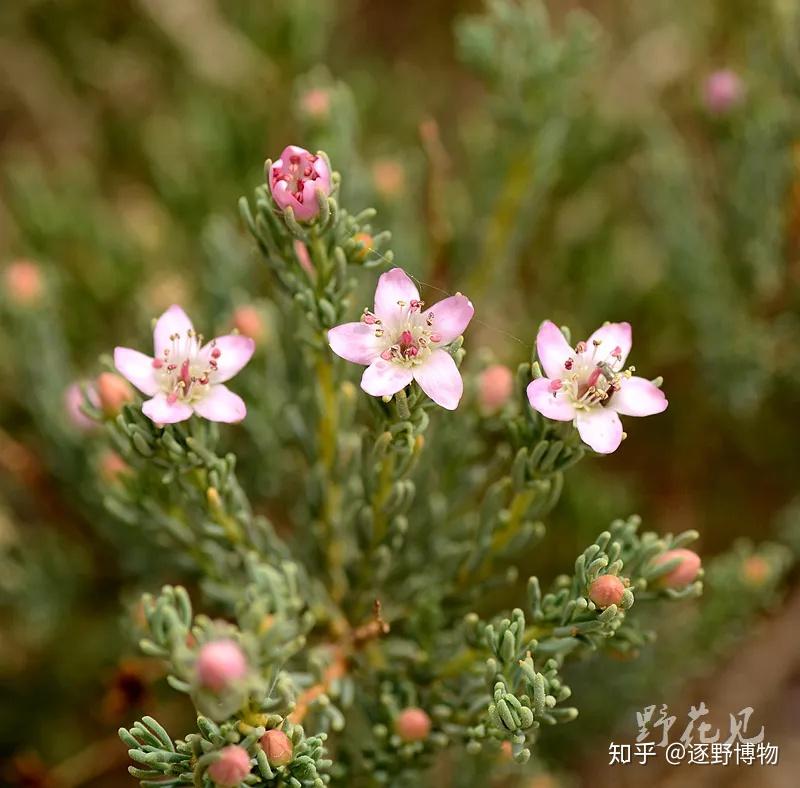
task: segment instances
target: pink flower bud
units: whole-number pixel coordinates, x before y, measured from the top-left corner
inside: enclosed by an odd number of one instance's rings
[[[625,590],[625,586],[618,576],[610,575],[602,575],[593,581],[590,587],[589,593],[589,597],[599,608],[604,609],[612,605],[619,605],[622,600]]]
[[[34,304],[40,300],[43,290],[43,279],[40,269],[35,263],[25,260],[21,260],[11,263],[4,271],[5,288],[10,299],[17,304],[28,306]]]
[[[247,672],[247,661],[239,645],[231,640],[225,639],[208,642],[201,647],[196,664],[196,673],[200,685],[216,692],[223,690],[233,682],[243,678]]]
[[[219,788],[232,788],[236,786],[250,774],[251,768],[251,760],[246,750],[239,745],[231,745],[220,750],[219,758],[208,767],[207,774]]]
[[[274,201],[282,209],[292,207],[296,220],[306,222],[314,221],[319,212],[317,192],[321,191],[327,197],[331,191],[331,174],[325,159],[297,146],[288,146],[283,152],[278,160],[271,165],[269,175],[269,184]]]
[[[313,281],[316,277],[316,270],[306,245],[297,238],[294,242],[293,247],[298,261],[301,266]]]
[[[717,114],[723,114],[739,104],[743,96],[744,90],[741,79],[734,71],[726,69],[713,72],[706,80],[704,91],[705,103],[710,112]]]
[[[241,334],[257,341],[262,341],[266,334],[265,324],[262,315],[256,307],[249,305],[244,305],[239,307],[234,311],[233,318],[233,327]]]
[[[133,401],[133,390],[126,380],[113,373],[105,372],[100,374],[96,380],[95,385],[100,404],[107,417],[113,417],[119,414],[124,404]]]
[[[102,455],[100,459],[99,466],[101,476],[108,482],[113,482],[117,481],[126,473],[130,471],[130,467],[120,455],[113,451],[107,450]]]
[[[657,568],[675,559],[680,559],[678,565],[668,573],[657,580],[658,584],[665,587],[677,589],[686,587],[696,579],[701,567],[701,558],[691,550],[681,548],[667,551],[655,559],[654,564]]]
[[[424,710],[414,707],[409,707],[400,712],[396,719],[394,724],[397,735],[405,742],[412,742],[424,740],[430,732],[432,723],[430,718]]]
[[[362,261],[367,258],[371,250],[373,243],[373,238],[369,233],[363,232],[359,232],[353,236],[353,240],[361,244],[363,248],[357,251],[354,256],[357,260]]]
[[[275,729],[270,729],[261,737],[260,742],[268,761],[271,766],[281,766],[287,764],[292,760],[293,750],[293,745],[289,738],[283,731]]]
[[[401,164],[397,161],[390,158],[376,160],[373,164],[372,169],[372,175],[376,191],[383,198],[389,200],[397,197],[405,190],[405,172]]]
[[[745,582],[750,585],[757,587],[762,585],[769,575],[769,565],[767,561],[759,556],[751,556],[744,561],[742,571]]]
[[[83,388],[80,383],[73,383],[66,390],[64,394],[64,406],[68,419],[75,428],[84,432],[89,431],[98,427],[98,423],[87,416],[81,409],[84,403],[84,397]],[[93,405],[99,407],[99,399],[94,386],[89,385],[86,390],[89,402]]]
[[[301,97],[300,102],[303,111],[310,119],[320,122],[325,121],[328,117],[330,112],[331,100],[330,92],[322,88],[312,88],[304,93]]]
[[[481,374],[479,380],[479,399],[482,409],[488,413],[496,412],[506,404],[513,392],[513,374],[509,368],[500,364],[488,366]]]

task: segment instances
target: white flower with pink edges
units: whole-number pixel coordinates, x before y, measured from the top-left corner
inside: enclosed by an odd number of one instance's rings
[[[664,394],[655,384],[644,378],[633,375],[634,367],[624,368],[633,342],[630,323],[607,323],[593,333],[586,341],[570,347],[563,334],[552,321],[544,321],[539,330],[536,343],[539,362],[546,376],[532,381],[526,389],[531,407],[549,419],[574,422],[582,440],[596,452],[606,454],[617,450],[624,436],[620,415],[645,416],[663,412],[669,404]]]
[[[209,420],[229,423],[241,421],[246,416],[246,406],[242,399],[223,385],[243,368],[253,355],[255,344],[251,338],[234,334],[217,337],[204,345],[202,336],[196,332],[190,319],[180,306],[172,305],[159,317],[154,330],[154,353],[153,357],[129,348],[117,347],[114,352],[114,362],[118,371],[144,394],[150,397],[142,406],[142,412],[156,424],[168,424],[187,420],[194,413]]]
[[[345,323],[328,331],[329,344],[336,354],[347,360],[367,367],[362,376],[361,387],[368,394],[379,397],[392,396],[415,380],[428,397],[442,407],[452,410],[457,407],[463,392],[463,381],[453,358],[445,348],[464,332],[475,311],[469,299],[460,294],[448,297],[426,310],[415,284],[401,268],[395,268],[380,276],[376,290],[374,309],[364,311],[360,322]]]

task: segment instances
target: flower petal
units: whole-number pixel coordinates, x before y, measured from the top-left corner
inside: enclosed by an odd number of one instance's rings
[[[215,349],[220,351],[216,359],[217,369],[211,380],[215,383],[220,383],[228,380],[238,373],[250,360],[255,350],[255,343],[253,339],[242,335],[232,334],[218,337],[204,346],[200,351],[204,358],[210,357]]]
[[[633,376],[629,378],[622,377],[620,390],[615,392],[610,398],[608,406],[622,415],[639,416],[637,417],[652,415],[662,412],[667,408],[668,402],[663,391],[648,380],[641,377]]]
[[[538,378],[530,383],[527,388],[527,394],[531,407],[547,418],[559,421],[570,421],[574,419],[576,414],[574,406],[567,398],[564,387],[554,393],[551,387],[552,380],[546,378]]]
[[[161,316],[158,320],[154,329],[154,342],[155,356],[161,357],[164,350],[171,346],[171,342],[170,337],[174,334],[178,333],[185,337],[188,330],[193,328],[192,322],[180,306],[172,304]]]
[[[130,382],[143,393],[149,396],[155,395],[159,389],[152,364],[153,359],[142,353],[133,349],[120,347],[114,349],[114,363],[117,370]]]
[[[376,289],[375,296],[374,313],[384,321],[392,321],[401,315],[401,308],[398,304],[399,300],[407,305],[413,300],[419,300],[419,294],[416,286],[409,276],[400,268],[396,267],[380,276]]]
[[[375,326],[360,322],[353,322],[337,326],[329,330],[328,339],[331,349],[339,356],[354,363],[368,365],[380,354],[381,347],[378,339],[375,335]]]
[[[565,373],[565,363],[569,358],[574,357],[575,353],[568,343],[562,332],[552,321],[546,320],[541,325],[538,332],[536,342],[538,360],[545,374],[550,378],[561,378]]]
[[[591,350],[594,341],[602,342],[597,351],[597,357],[602,358],[610,354],[619,347],[621,352],[619,363],[624,364],[632,345],[632,332],[630,324],[626,322],[620,323],[606,323],[594,332],[587,341],[587,348]]]
[[[442,407],[453,411],[457,406],[463,393],[463,382],[459,371],[452,357],[447,351],[440,349],[435,349],[425,362],[413,368],[413,376],[424,392],[435,402]]]
[[[246,407],[242,398],[223,385],[216,384],[211,386],[209,390],[203,398],[194,403],[194,410],[198,415],[211,421],[233,423],[241,421],[246,415]]]
[[[390,396],[401,390],[412,381],[413,375],[409,368],[378,358],[369,365],[362,375],[361,388],[367,393],[374,396]]]
[[[598,453],[605,454],[615,451],[621,443],[623,431],[621,422],[616,412],[610,408],[600,407],[595,407],[588,410],[581,410],[577,412],[577,428],[582,440]]]
[[[192,407],[178,400],[170,405],[167,399],[167,395],[162,392],[160,392],[151,399],[144,402],[142,408],[142,412],[156,424],[169,424],[183,421],[191,417],[192,413]]]
[[[474,308],[469,299],[462,295],[457,295],[446,298],[436,304],[425,313],[425,319],[432,322],[431,330],[440,336],[440,341],[445,344],[450,343],[463,333],[474,314]]]

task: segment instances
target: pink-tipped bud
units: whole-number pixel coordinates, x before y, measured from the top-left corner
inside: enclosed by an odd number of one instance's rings
[[[39,266],[30,261],[20,260],[10,264],[4,271],[5,288],[10,299],[19,305],[28,306],[32,305],[40,300],[44,289],[43,279]]]
[[[610,575],[602,575],[593,581],[589,590],[589,597],[599,608],[604,609],[612,605],[620,605],[625,591],[625,586],[618,576]]]
[[[412,742],[424,740],[430,732],[432,724],[429,715],[423,710],[416,707],[409,707],[400,712],[394,723],[395,731],[400,738],[406,742]]]
[[[293,750],[293,745],[289,738],[283,731],[275,729],[270,729],[261,737],[260,742],[268,761],[271,766],[282,766],[287,764],[292,760]]]
[[[312,88],[305,92],[300,99],[301,108],[305,115],[311,119],[318,122],[322,122],[326,120],[330,114],[331,102],[330,92],[322,88]]]
[[[368,256],[372,248],[373,242],[373,238],[369,233],[359,232],[353,236],[353,240],[361,244],[362,248],[358,250],[354,253],[354,257],[359,261],[365,260]]]
[[[271,165],[269,175],[269,184],[272,196],[275,202],[281,210],[291,207],[297,221],[310,222],[319,215],[318,190],[327,196],[331,193],[332,184],[330,170],[325,159],[302,148],[289,145],[282,153],[280,158]]]
[[[234,788],[251,773],[251,758],[243,747],[236,745],[231,745],[220,750],[219,758],[208,767],[207,774],[219,788]]]
[[[72,425],[80,431],[87,432],[98,427],[98,423],[93,420],[83,412],[82,407],[85,401],[84,397],[83,388],[80,383],[73,383],[66,390],[64,394],[64,406],[68,419]],[[94,405],[99,407],[99,399],[96,391],[93,386],[87,386],[87,392],[88,400]]]
[[[241,334],[251,338],[258,342],[263,341],[266,334],[266,330],[264,320],[260,312],[256,307],[249,305],[244,305],[239,307],[234,311],[232,320],[234,328]]]
[[[296,257],[300,265],[313,281],[316,277],[316,270],[315,268],[307,247],[302,241],[296,239],[293,244]]]
[[[676,589],[684,588],[695,580],[701,568],[701,558],[691,550],[681,548],[667,551],[655,559],[654,565],[658,567],[679,558],[677,566],[668,573],[658,579],[658,584],[664,587]]]
[[[389,200],[396,198],[405,190],[405,172],[401,164],[397,161],[390,158],[376,160],[373,164],[372,169],[372,175],[376,191],[383,198]]]
[[[513,374],[509,368],[500,364],[488,366],[481,374],[479,380],[479,400],[481,407],[485,412],[492,413],[501,409],[509,400],[513,392]]]
[[[742,80],[733,70],[723,69],[714,72],[707,78],[704,89],[704,96],[706,105],[709,111],[716,114],[724,114],[740,103],[743,97],[744,91]]]
[[[108,418],[118,415],[124,405],[133,400],[134,396],[132,388],[125,379],[111,372],[104,372],[98,376],[95,385],[101,407]]]
[[[248,668],[245,656],[238,644],[228,638],[209,642],[203,645],[199,653],[196,664],[196,672],[199,685],[219,693],[231,684],[245,676]]]
[[[763,558],[759,556],[751,556],[744,561],[742,570],[743,578],[747,584],[757,587],[762,585],[769,576],[770,568],[768,562]]]
[[[131,470],[130,467],[120,455],[113,451],[107,450],[102,454],[99,464],[100,475],[108,482],[112,483],[117,481],[125,474]]]

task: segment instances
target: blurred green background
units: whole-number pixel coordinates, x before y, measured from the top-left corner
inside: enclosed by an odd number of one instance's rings
[[[270,281],[237,217],[236,200],[263,180],[263,161],[290,143],[326,150],[343,177],[343,202],[355,209],[374,204],[392,233],[396,261],[431,287],[468,293],[478,311],[467,338],[468,396],[474,401],[475,378],[490,360],[515,365],[529,359],[537,325],[546,317],[571,326],[574,337],[586,336],[604,320],[629,320],[635,328],[632,360],[646,376],[663,375],[670,406],[664,417],[625,423],[630,437],[616,455],[579,466],[553,518],[545,548],[523,559],[520,572],[557,573],[614,517],[636,510],[657,531],[700,530],[703,555],[721,554],[740,538],[796,544],[800,386],[800,5],[789,0],[652,0],[646,3],[551,2],[500,2],[413,0],[400,4],[345,0],[118,0],[15,0],[0,3],[0,263],[3,267],[0,373],[0,736],[5,763],[0,781],[36,785],[124,785],[126,757],[114,731],[143,710],[182,720],[189,711],[163,693],[158,667],[139,659],[128,637],[137,591],[180,578],[183,569],[105,512],[102,489],[114,479],[102,441],[67,419],[63,395],[69,384],[98,374],[98,355],[144,340],[149,319],[173,301],[182,302],[212,330],[229,328],[237,307],[255,304],[266,324],[261,353],[281,327],[271,319]],[[770,574],[753,605],[729,603],[748,591],[740,572],[752,550],[742,543],[720,565],[707,603],[708,642],[695,641],[697,664],[674,663],[675,682],[716,672],[765,607],[775,607],[788,559],[768,553]],[[273,520],[298,487],[290,466],[277,472],[260,461],[273,442],[268,405],[232,438],[248,490]],[[597,707],[598,737],[558,732],[551,746],[561,779],[581,781],[582,766],[609,740],[607,710]],[[723,68],[736,72],[739,87],[724,107],[715,105],[708,79]],[[792,687],[798,662],[789,660],[781,688]],[[252,374],[249,396],[257,401],[262,387]],[[373,283],[364,277],[364,304]]]

